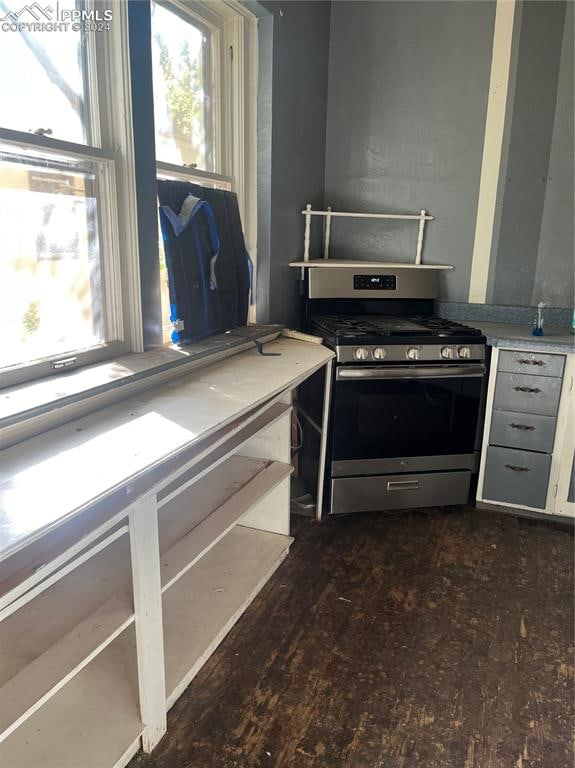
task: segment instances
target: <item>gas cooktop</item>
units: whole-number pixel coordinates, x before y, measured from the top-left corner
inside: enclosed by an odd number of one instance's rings
[[[313,332],[323,335],[325,344],[335,350],[338,363],[374,362],[379,364],[412,361],[449,363],[456,361],[485,360],[485,340],[480,330],[449,320],[433,316],[343,315],[316,315],[309,318]]]
[[[389,341],[389,337],[446,337],[455,336],[460,337],[481,336],[481,331],[461,324],[454,321],[432,316],[420,316],[404,317],[373,315],[356,316],[336,315],[311,316],[310,321],[319,329],[325,333],[337,338],[338,343],[350,343],[368,341],[368,339]]]

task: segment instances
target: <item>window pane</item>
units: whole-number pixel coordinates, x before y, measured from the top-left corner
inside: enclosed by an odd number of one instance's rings
[[[33,11],[36,16],[41,12],[33,8],[24,12],[18,17],[19,23],[30,22],[29,28],[21,31],[2,30],[0,49],[0,80],[2,97],[0,101],[0,127],[28,132],[40,129],[51,130],[54,138],[85,144],[90,141],[88,120],[87,95],[85,88],[81,33],[73,31],[71,23],[65,31],[33,31],[35,18],[28,15]],[[7,13],[22,11],[24,4],[21,0],[3,0],[0,4],[0,18],[4,18]],[[75,0],[60,0],[57,5],[60,10],[77,8]],[[46,5],[44,13],[48,13],[52,19],[55,13],[53,7]],[[10,16],[5,24],[13,21]],[[42,17],[41,21],[49,21]]]
[[[194,24],[162,6],[152,2],[152,38],[154,109],[156,137],[156,154],[158,160],[179,165],[187,165],[209,171],[217,171],[214,159],[213,101],[211,35],[201,24]]]
[[[108,337],[102,298],[102,271],[99,253],[98,196],[98,169],[95,163],[40,161],[0,150],[0,228],[3,244],[0,266],[0,325],[2,332],[0,368],[84,349],[103,342]]]

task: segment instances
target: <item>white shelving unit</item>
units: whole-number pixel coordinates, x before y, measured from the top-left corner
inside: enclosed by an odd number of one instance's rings
[[[407,268],[445,270],[454,269],[451,265],[422,264],[425,227],[428,222],[435,218],[422,209],[419,214],[405,213],[369,213],[333,211],[330,205],[326,210],[313,210],[309,202],[301,212],[305,220],[303,260],[291,262],[289,267],[297,267],[301,269],[303,279],[303,270],[307,268],[336,268],[340,267],[355,268]],[[414,263],[392,263],[383,261],[364,261],[340,259],[330,259],[329,254],[331,238],[331,226],[333,218],[352,219],[387,220],[398,220],[408,222],[418,223],[418,234],[417,238]],[[323,258],[310,259],[311,226],[313,217],[321,217],[324,221]]]
[[[166,730],[166,713],[288,553],[292,540],[289,534],[289,503],[291,390],[319,368],[331,365],[331,352],[321,346],[293,340],[273,342],[283,359],[244,353],[225,365],[220,363],[202,371],[202,383],[184,381],[149,396],[146,404],[124,401],[123,408],[133,414],[137,407],[162,418],[174,415],[178,396],[182,407],[197,404],[202,387],[208,400],[216,390],[220,408],[180,417],[172,451],[149,462],[154,446],[138,446],[133,453],[146,456],[147,466],[135,467],[134,454],[126,461],[131,471],[118,486],[119,466],[111,468],[111,483],[102,472],[87,485],[91,491],[100,484],[100,494],[82,502],[79,487],[62,496],[79,506],[69,509],[64,502],[58,518],[41,509],[39,529],[20,523],[12,516],[17,499],[1,495],[7,486],[0,481],[0,521],[6,533],[0,558],[0,765],[9,768],[122,768],[141,746],[150,752]],[[93,431],[101,444],[110,426],[111,443],[124,443],[133,424],[122,420],[116,406],[93,416]],[[6,450],[1,458],[34,480],[33,451],[37,444],[42,477],[45,440],[32,438],[23,452],[21,445]],[[252,372],[253,390],[238,394],[237,372],[247,363]],[[84,419],[53,431],[52,444],[56,451],[80,422],[89,430]],[[54,498],[46,499],[48,510],[55,510]],[[182,441],[183,422],[190,439]]]

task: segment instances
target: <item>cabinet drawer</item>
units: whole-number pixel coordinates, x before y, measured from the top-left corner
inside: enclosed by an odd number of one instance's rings
[[[552,453],[556,426],[556,418],[551,416],[544,416],[532,414],[521,414],[498,410],[493,410],[489,442],[491,445],[530,450],[545,453]]]
[[[539,376],[558,377],[562,376],[566,356],[562,355],[543,354],[530,352],[512,351],[501,351],[499,357],[498,371],[514,373],[522,373]]]
[[[551,455],[490,446],[487,453],[483,491],[483,499],[487,502],[491,501],[541,509],[545,508],[546,504],[548,480],[551,462]]]
[[[562,382],[562,378],[557,378],[500,372],[497,375],[494,402],[494,409],[529,414],[537,414],[549,416],[553,416],[557,414]]]

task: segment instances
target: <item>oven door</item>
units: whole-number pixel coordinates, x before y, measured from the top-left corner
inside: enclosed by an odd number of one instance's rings
[[[474,470],[476,436],[485,369],[482,363],[452,365],[386,366],[377,367],[339,366],[336,371],[333,405],[332,459],[331,472],[333,477],[467,469]]]

